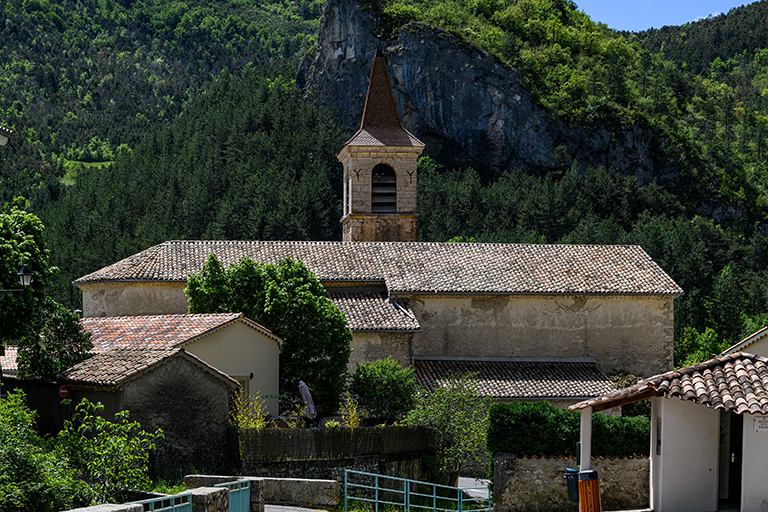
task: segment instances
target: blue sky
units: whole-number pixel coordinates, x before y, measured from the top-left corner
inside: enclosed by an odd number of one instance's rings
[[[579,9],[589,15],[593,21],[605,23],[611,28],[618,30],[641,31],[652,27],[660,28],[666,25],[681,25],[712,13],[722,12],[727,13],[731,8],[749,4],[754,2],[747,0],[738,1],[718,0],[574,0]]]

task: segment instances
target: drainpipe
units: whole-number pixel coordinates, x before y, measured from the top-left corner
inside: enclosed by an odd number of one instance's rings
[[[416,317],[402,307],[397,301],[396,295],[392,295],[386,300],[392,304],[404,314],[416,322]],[[413,338],[414,334],[412,332],[408,340],[409,349],[409,365],[413,367]]]
[[[411,334],[408,341],[409,349],[409,365],[412,366],[414,365],[413,354],[413,338],[414,334],[412,332]]]
[[[581,410],[580,423],[580,462],[579,471],[586,471],[591,469],[591,445],[592,423],[592,407],[587,407]]]

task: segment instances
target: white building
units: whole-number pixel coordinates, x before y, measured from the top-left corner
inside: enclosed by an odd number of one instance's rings
[[[739,510],[743,512],[768,511],[768,358],[742,352],[716,357],[700,364],[668,372],[645,379],[633,386],[573,405],[570,410],[582,410],[582,470],[589,469],[591,445],[591,413],[652,397],[651,434],[650,507],[656,512],[706,512],[722,510]]]

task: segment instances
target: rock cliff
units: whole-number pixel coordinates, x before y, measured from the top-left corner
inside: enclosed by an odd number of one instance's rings
[[[636,174],[641,182],[651,180],[658,165],[651,156],[650,148],[656,136],[646,128],[633,127],[618,130],[606,127],[567,126],[553,119],[522,87],[517,72],[490,55],[469,46],[447,32],[422,24],[412,23],[404,27],[396,40],[381,42],[377,39],[378,22],[373,11],[365,8],[355,0],[328,0],[322,18],[316,52],[303,60],[297,75],[297,85],[322,103],[336,109],[343,125],[351,132],[358,128],[363,109],[372,60],[380,43],[384,47],[390,77],[404,126],[428,145],[425,154],[447,156],[455,163],[500,172],[513,163],[537,172],[569,165],[573,160],[581,167],[605,165],[614,167],[623,172]]]

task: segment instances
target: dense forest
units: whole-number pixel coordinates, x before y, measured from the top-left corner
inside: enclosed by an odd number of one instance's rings
[[[0,31],[4,54],[12,57],[0,64],[0,121],[18,134],[0,153],[0,202],[21,204],[42,218],[54,264],[62,269],[56,288],[56,298],[77,308],[80,295],[69,284],[73,279],[154,244],[171,239],[339,239],[341,168],[334,158],[346,137],[328,110],[299,97],[291,79],[300,57],[312,50],[322,6],[319,1],[217,0],[212,2],[153,0],[9,0],[3,6]],[[708,20],[636,34],[620,34],[593,20],[568,0],[370,0],[366,4],[378,17],[383,35],[392,39],[409,22],[418,21],[446,29],[518,70],[523,85],[556,121],[570,125],[652,129],[663,143],[651,149],[670,164],[646,184],[608,168],[579,169],[567,154],[557,155],[561,165],[545,174],[515,167],[493,175],[469,168],[456,168],[447,154],[420,159],[418,239],[542,243],[639,243],[687,292],[675,302],[677,363],[704,358],[768,322],[768,212],[766,152],[768,141],[768,40],[762,20],[768,2],[757,3]],[[712,39],[713,53],[700,49],[705,38]]]

